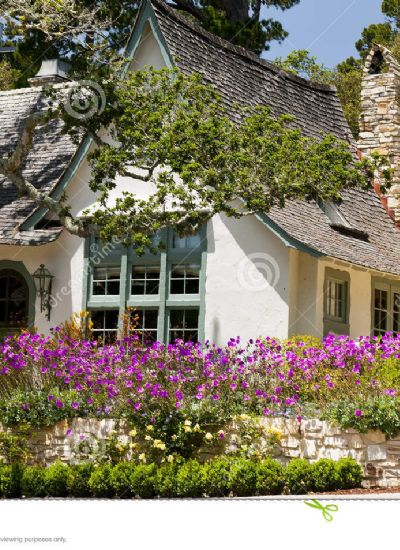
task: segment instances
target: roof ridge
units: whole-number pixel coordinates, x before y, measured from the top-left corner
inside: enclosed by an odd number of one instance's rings
[[[332,93],[336,93],[336,86],[330,85],[308,80],[278,67],[270,61],[261,58],[251,51],[241,46],[235,45],[228,41],[208,31],[199,25],[193,22],[188,18],[180,14],[171,6],[163,0],[149,0],[152,5],[163,11],[178,22],[218,47],[229,51],[259,65],[263,68],[269,70],[274,73],[312,89],[324,92]]]

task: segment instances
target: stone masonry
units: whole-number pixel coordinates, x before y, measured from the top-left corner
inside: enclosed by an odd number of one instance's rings
[[[387,197],[387,206],[392,211],[396,221],[400,221],[400,89],[400,65],[390,52],[385,47],[377,45],[371,51],[366,60],[362,82],[361,101],[360,130],[358,145],[360,152],[368,157],[373,151],[388,156],[393,171],[393,184]]]
[[[316,419],[304,420],[299,424],[295,419],[277,418],[260,418],[266,432],[273,430],[279,433],[280,443],[274,450],[274,458],[285,464],[292,458],[303,458],[313,462],[322,458],[337,460],[343,457],[352,457],[360,463],[364,470],[364,487],[400,487],[400,437],[389,440],[380,431],[372,431],[362,434],[352,429],[343,430],[338,427]],[[111,419],[78,419],[69,422],[65,421],[59,422],[54,427],[33,431],[28,438],[28,444],[34,462],[47,465],[57,460],[67,463],[77,462],[76,451],[81,441],[102,443],[114,432],[123,443],[129,441],[129,428],[126,424],[117,422]]]

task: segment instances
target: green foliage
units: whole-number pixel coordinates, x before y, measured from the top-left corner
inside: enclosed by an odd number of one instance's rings
[[[217,457],[205,465],[206,471],[206,478],[205,493],[210,497],[225,497],[229,495],[231,488],[231,461],[224,457]]]
[[[20,75],[20,71],[13,68],[7,60],[0,60],[0,91],[4,91],[8,90],[13,89]]]
[[[59,421],[65,419],[72,418],[77,415],[77,411],[72,407],[72,403],[77,400],[78,392],[67,390],[61,391],[56,388],[51,388],[43,390],[37,390],[25,391],[21,389],[16,389],[8,395],[2,391],[0,401],[0,417],[3,424],[7,426],[23,425],[34,427],[52,426]],[[84,417],[89,413],[96,414],[93,407],[87,406],[81,412]],[[62,403],[62,407],[56,406],[59,399]],[[49,395],[53,395],[54,399],[49,402]]]
[[[182,465],[178,470],[176,476],[176,488],[177,496],[182,497],[198,498],[204,496],[206,488],[206,474],[207,470],[205,466],[194,460],[189,460]]]
[[[89,480],[92,473],[94,469],[94,465],[91,463],[81,463],[83,464],[74,465],[70,466],[70,474],[68,478],[68,495],[78,498],[83,498],[91,496],[91,489],[89,484]]]
[[[0,497],[7,498],[19,498],[21,495],[21,479],[23,471],[23,466],[20,464],[14,464],[12,465],[6,465],[0,466]]]
[[[27,444],[26,437],[22,435],[14,435],[4,432],[0,432],[0,454],[8,464],[17,463],[25,463],[31,458],[31,454],[28,448]]]
[[[298,495],[305,494],[313,489],[313,473],[314,467],[307,461],[303,459],[293,459],[288,464],[285,471],[285,483],[287,488],[291,494]]]
[[[400,433],[400,401],[399,397],[381,396],[358,400],[343,400],[330,403],[323,412],[323,418],[336,423],[343,428],[353,428],[360,432],[365,432],[369,430],[379,430],[386,434],[389,438],[393,438]]]
[[[332,491],[336,489],[339,485],[339,472],[335,462],[331,460],[327,459],[322,459],[312,465],[313,489],[318,492]]]
[[[130,477],[131,490],[135,496],[148,499],[153,498],[156,494],[156,476],[157,468],[155,464],[142,464],[137,466],[133,471]]]
[[[363,473],[362,468],[356,461],[350,458],[340,458],[336,463],[337,477],[338,479],[337,484],[337,488],[346,489],[352,489],[360,487],[362,482],[363,477]]]
[[[230,485],[234,495],[240,497],[256,495],[256,493],[258,478],[258,469],[256,463],[247,459],[238,459],[231,463],[230,478]]]
[[[387,163],[382,157],[355,163],[347,144],[330,135],[316,139],[303,136],[300,130],[293,127],[293,116],[274,118],[267,107],[259,107],[241,112],[244,118],[239,127],[225,115],[221,99],[215,90],[204,83],[199,75],[186,76],[176,70],[150,68],[132,73],[116,86],[111,84],[106,90],[108,99],[105,110],[85,122],[78,122],[93,134],[110,125],[114,145],[97,140],[99,145],[89,156],[92,170],[91,189],[99,194],[99,202],[92,215],[92,221],[100,227],[100,238],[107,242],[117,237],[141,254],[152,247],[151,235],[163,228],[173,227],[181,234],[192,233],[218,212],[236,218],[259,211],[267,212],[274,206],[283,207],[288,200],[337,200],[341,190],[356,187],[370,188],[370,178],[377,165],[385,167]],[[140,198],[128,191],[116,200],[114,206],[105,206],[118,174],[145,179],[154,185],[155,192],[147,198]],[[72,131],[78,120],[63,112],[68,131]],[[131,166],[148,167],[145,175],[133,172]],[[388,182],[390,178],[389,170],[381,170],[382,176]],[[163,209],[167,197],[174,209]],[[232,205],[237,198],[241,207]]]
[[[128,462],[123,462],[116,465],[112,468],[110,480],[115,494],[118,498],[132,498],[134,494],[131,483],[131,479],[136,467],[134,463]]]
[[[274,460],[269,458],[264,460],[257,464],[256,473],[256,495],[277,495],[282,494],[285,484],[284,469],[281,464]]]
[[[90,476],[88,484],[90,489],[93,496],[100,498],[111,498],[114,496],[115,492],[111,482],[111,476],[112,468],[109,464],[105,464],[94,468]]]
[[[44,478],[46,494],[52,497],[65,497],[68,495],[69,485],[69,478],[71,474],[71,470],[67,465],[57,462],[46,469]]]
[[[46,496],[46,470],[38,466],[29,466],[24,469],[21,480],[21,489],[23,496],[30,498],[42,497]]]
[[[215,458],[204,464],[191,460],[182,463],[136,465],[131,462],[123,462],[113,467],[109,463],[95,467],[91,464],[85,464],[69,466],[61,464],[55,464],[47,468],[35,466],[24,467],[18,464],[11,466],[0,466],[0,497],[9,498],[18,498],[22,495],[31,498],[48,496],[85,498],[89,497],[106,498],[130,498],[135,497],[150,499],[157,496],[163,498],[187,498],[241,496],[276,495],[288,491],[292,494],[304,494],[310,491],[326,491],[357,488],[362,484],[362,468],[351,458],[341,459],[337,462],[326,459],[321,460],[312,465],[305,460],[293,459],[286,468],[274,460],[254,461],[241,458]]]
[[[154,481],[155,489],[156,494],[162,498],[171,498],[175,497],[177,493],[176,482],[176,477],[178,466],[175,462],[172,464],[164,464],[160,466],[157,470]]]
[[[284,59],[280,57],[275,59],[273,63],[282,69],[289,72],[309,80],[321,83],[332,84],[334,80],[334,73],[323,65],[318,63],[316,56],[311,56],[309,50],[294,50]]]

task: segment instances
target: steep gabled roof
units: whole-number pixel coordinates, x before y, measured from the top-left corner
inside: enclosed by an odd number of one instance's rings
[[[315,137],[330,133],[347,142],[355,151],[355,143],[346,121],[334,87],[310,82],[276,68],[273,64],[261,59],[244,49],[233,45],[205,31],[169,7],[161,0],[151,0],[158,26],[175,64],[184,72],[199,72],[211,84],[219,90],[232,117],[237,117],[237,105],[268,105],[274,115],[288,113],[296,117],[296,123],[305,135]],[[373,190],[369,192],[351,190],[342,193],[342,202],[337,209],[348,222],[349,230],[336,226],[324,211],[315,203],[292,201],[283,209],[275,208],[264,217],[292,246],[302,245],[318,254],[337,258],[344,261],[380,271],[400,275],[400,233]]]
[[[29,154],[23,170],[24,176],[37,188],[47,192],[51,191],[56,185],[61,175],[72,158],[76,148],[68,136],[61,133],[62,125],[60,121],[53,121],[35,132],[33,147]],[[61,229],[49,230],[42,230],[20,231],[20,225],[35,209],[33,202],[18,195],[18,191],[12,183],[0,174],[0,244],[24,245],[35,244],[42,244],[56,239],[60,233]],[[0,93],[0,156],[11,152],[17,143],[18,131],[26,118],[32,113],[44,109],[47,103],[47,98],[41,88],[27,88]]]
[[[173,63],[185,73],[200,72],[206,80],[218,89],[233,119],[238,117],[237,105],[269,105],[274,115],[289,113],[296,117],[296,122],[306,136],[317,136],[330,133],[348,142],[351,148],[355,146],[334,88],[310,82],[282,71],[244,49],[233,45],[205,31],[159,0],[146,0],[143,4],[136,22],[136,29],[140,27],[141,17],[147,17],[150,9],[152,20]],[[292,201],[283,209],[275,208],[262,218],[290,246],[302,247],[317,255],[331,256],[361,266],[400,275],[400,234],[374,192],[349,191],[343,193],[343,202],[338,208],[350,227],[350,231],[332,227],[332,220],[314,203]],[[61,126],[53,122],[51,127],[40,132],[36,135],[34,148],[29,157],[25,172],[33,183],[44,190],[54,189],[77,151],[66,135],[60,134]],[[13,187],[0,179],[0,244],[39,244],[56,238],[60,231],[18,231],[21,222],[36,209],[29,200],[19,198]],[[0,154],[15,143],[18,125],[31,110],[39,108],[44,100],[39,89],[35,88],[0,93]]]

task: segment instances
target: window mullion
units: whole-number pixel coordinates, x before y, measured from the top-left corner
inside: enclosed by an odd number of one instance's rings
[[[167,341],[168,336],[167,332],[169,327],[166,327],[166,316],[165,318],[166,306],[167,286],[169,283],[168,269],[167,256],[167,251],[161,252],[160,265],[160,272],[159,295],[159,301],[158,326],[157,339],[160,341]]]
[[[119,313],[118,330],[121,335],[123,327],[123,316],[125,312],[127,300],[128,286],[130,280],[128,271],[129,267],[128,258],[128,251],[125,247],[121,256],[120,286],[120,294]]]

